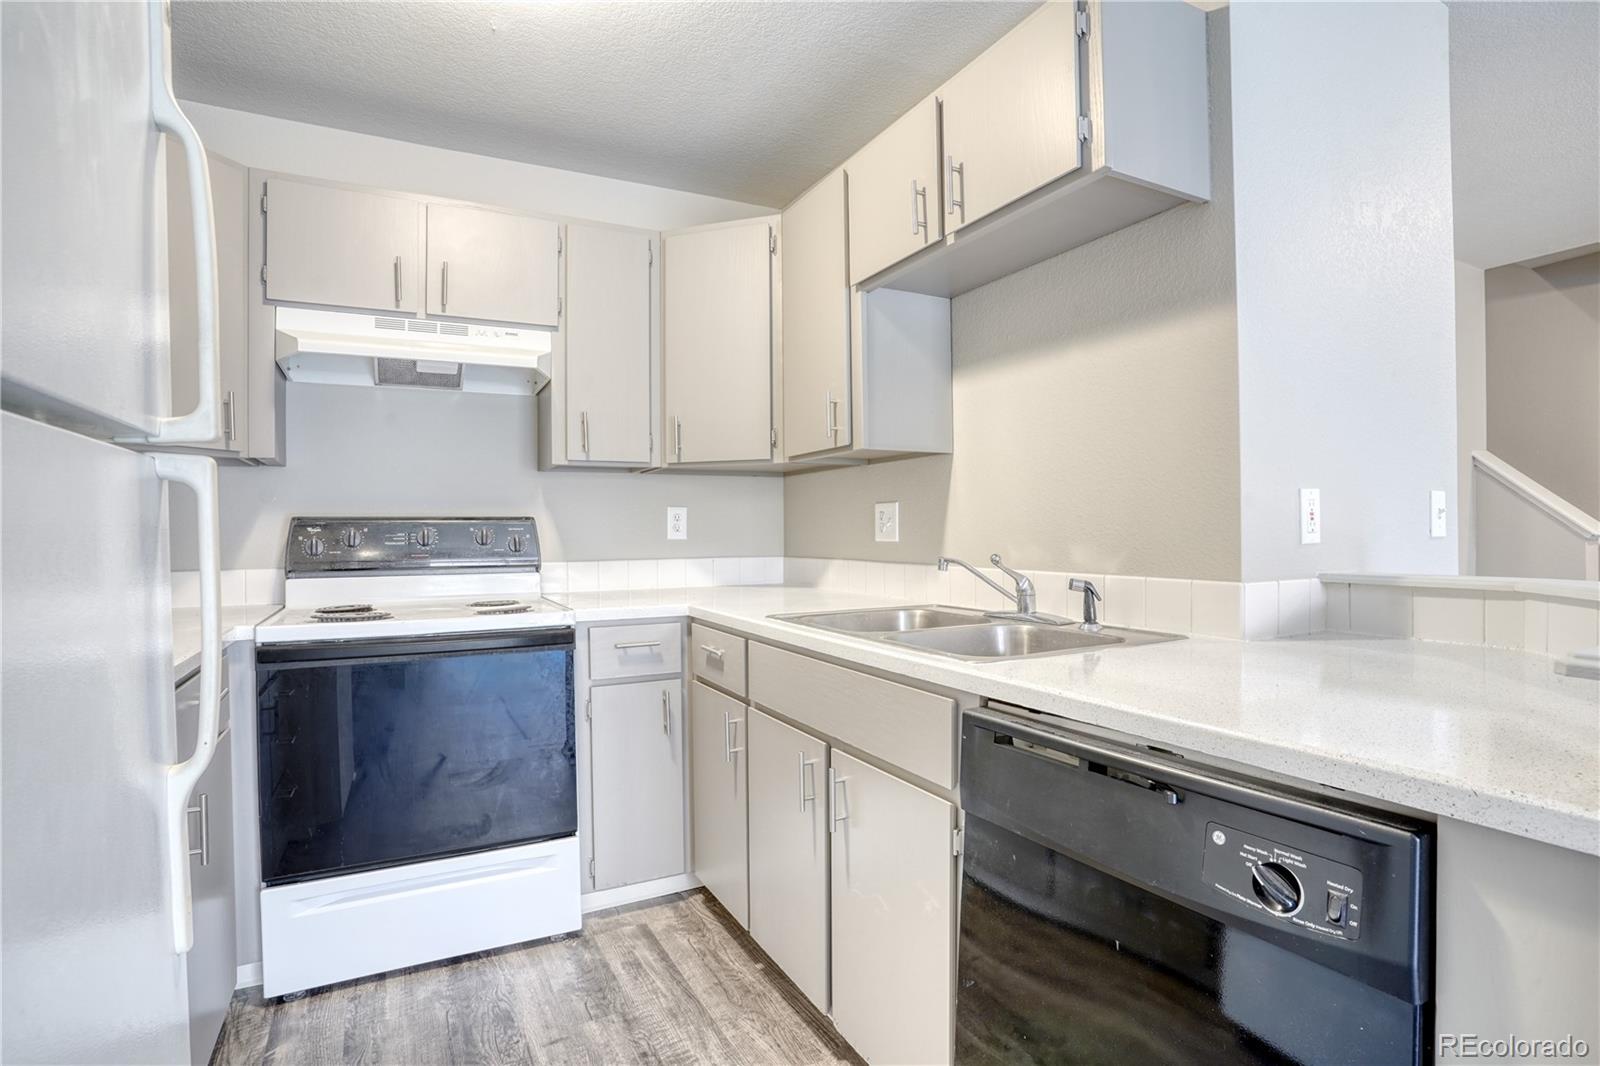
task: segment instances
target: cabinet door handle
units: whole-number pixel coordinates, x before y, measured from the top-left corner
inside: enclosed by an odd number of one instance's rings
[[[395,306],[398,310],[401,306],[402,270],[402,257],[397,255],[394,260],[393,269],[394,295]]]
[[[816,764],[816,760],[807,760],[803,751],[797,753],[798,757],[799,789],[799,809],[803,813],[808,803],[814,803],[816,799],[814,788],[808,793],[807,789],[808,779],[812,776],[808,772],[808,768]]]
[[[927,238],[926,201],[925,189],[913,178],[911,182],[912,192],[913,223],[912,230],[913,237],[921,231],[925,242]]]
[[[670,693],[666,690],[662,690],[662,726],[664,735],[670,736],[671,732]]]
[[[587,412],[580,412],[580,427],[582,450],[586,458],[590,453],[589,435],[589,429],[587,416]]]
[[[616,650],[621,651],[660,647],[661,641],[656,640],[654,641],[644,641],[622,642],[615,643],[612,647]]]
[[[829,767],[828,776],[830,799],[830,832],[836,832],[839,823],[848,818],[848,811],[844,800],[846,796],[844,789],[847,778],[837,776],[834,767]]]
[[[236,437],[235,405],[235,395],[233,390],[227,390],[224,395],[224,442],[231,444]]]
[[[965,187],[964,164],[956,162],[951,155],[947,155],[947,175],[946,182],[947,204],[947,214],[952,215],[960,208],[964,222],[964,203]],[[955,179],[960,176],[961,186],[961,198],[957,199],[955,193]]]
[[[682,423],[680,418],[675,418],[675,445],[676,461],[682,462],[682,452],[683,448],[682,433]]]
[[[208,793],[199,793],[197,805],[186,808],[186,814],[198,814],[200,822],[200,847],[188,849],[188,856],[200,856],[202,867],[209,865],[209,812]]]
[[[441,312],[447,312],[448,296],[448,261],[442,261],[441,266]]]
[[[732,762],[735,755],[745,750],[743,746],[736,746],[734,740],[739,722],[738,718],[731,718],[726,710],[724,714],[725,724],[725,762]]]

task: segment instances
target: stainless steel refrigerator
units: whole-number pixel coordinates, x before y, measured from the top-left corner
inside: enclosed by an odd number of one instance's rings
[[[1,4],[3,111],[0,324],[0,657],[0,1058],[7,1062],[189,1062],[186,953],[191,945],[187,811],[191,789],[214,749],[220,683],[215,466],[210,459],[161,451],[213,440],[219,434],[214,235],[203,151],[170,91],[170,15],[164,3],[7,3]],[[183,152],[190,174],[200,316],[197,409],[171,413],[167,319],[165,151]],[[177,481],[198,495],[203,630],[199,728],[180,738],[175,722],[167,516],[167,487]]]

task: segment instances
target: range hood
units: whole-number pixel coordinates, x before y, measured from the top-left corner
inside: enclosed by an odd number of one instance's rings
[[[543,388],[550,378],[537,364],[552,351],[551,332],[518,327],[482,326],[449,321],[280,307],[276,311],[276,359],[289,381],[376,387],[403,387],[455,391],[533,395]]]

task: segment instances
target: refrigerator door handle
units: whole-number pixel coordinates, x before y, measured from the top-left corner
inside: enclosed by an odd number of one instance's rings
[[[148,0],[151,82],[151,114],[156,128],[178,139],[186,155],[197,289],[198,399],[193,411],[161,417],[152,433],[127,443],[168,444],[203,444],[221,439],[217,256],[212,194],[204,145],[191,122],[179,106],[173,90],[169,43],[170,0]]]
[[[215,750],[220,712],[222,659],[220,604],[219,548],[219,519],[216,465],[211,458],[191,455],[159,454],[152,456],[159,478],[189,486],[197,497],[198,542],[202,649],[199,676],[199,714],[193,755],[186,761],[167,766],[165,806],[166,859],[169,867],[168,888],[176,953],[186,954],[193,945],[193,928],[189,854],[186,840],[188,801],[191,792],[211,763]]]

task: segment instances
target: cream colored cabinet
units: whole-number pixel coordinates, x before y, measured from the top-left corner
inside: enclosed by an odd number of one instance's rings
[[[749,929],[754,939],[822,1012],[828,1011],[829,902],[829,842],[826,788],[828,749],[824,742],[753,708],[748,711]]]
[[[782,214],[784,430],[788,456],[802,456],[851,444],[851,329],[845,172],[838,168],[793,203]]]
[[[775,260],[778,220],[773,217],[672,232],[664,236],[663,317],[665,410],[668,436],[664,449],[668,464],[717,463],[772,460],[778,442],[774,418]]]
[[[217,251],[218,335],[223,436],[200,449],[224,457],[274,459],[276,448],[252,449],[249,400],[248,289],[249,184],[247,168],[220,156],[207,153]],[[185,154],[173,144],[167,153],[169,330],[171,357],[171,411],[192,411],[197,401],[198,316],[194,250]]]
[[[849,241],[850,283],[858,283],[938,240],[943,235],[940,195],[939,125],[937,100],[930,96],[878,135],[845,163],[849,186]]]
[[[424,265],[423,202],[400,195],[276,177],[265,182],[265,296],[268,301],[325,305],[415,314],[423,311]]]
[[[680,681],[673,679],[593,687],[589,697],[589,715],[592,811],[590,849],[593,862],[593,891],[681,874],[685,869],[684,754]]]
[[[746,708],[740,702],[697,681],[690,684],[691,792],[693,873],[743,927],[749,928],[748,890]]]
[[[1077,15],[1075,4],[1046,4],[955,75],[937,94],[940,99],[945,162],[943,207],[947,232],[973,222],[1081,166]]]
[[[550,387],[540,393],[540,431],[544,438],[544,465],[617,464],[638,467],[652,465],[658,383],[659,307],[656,267],[656,233],[595,225],[568,224],[563,252],[564,288],[563,315],[553,354],[555,369]]]
[[[955,808],[944,800],[836,750],[830,754],[832,1015],[839,1032],[870,1063],[947,1063],[952,1055],[954,982]]]
[[[427,269],[426,312],[434,315],[532,325],[553,328],[558,325],[558,293],[559,225],[553,221],[468,205],[429,203],[426,208]]]

